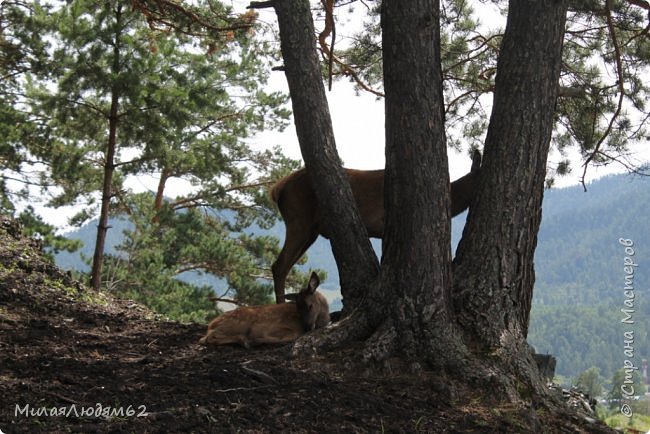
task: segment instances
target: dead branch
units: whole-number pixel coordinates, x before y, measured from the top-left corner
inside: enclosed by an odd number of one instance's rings
[[[198,36],[206,36],[199,32],[191,30],[188,25],[182,26],[176,21],[177,17],[181,17],[188,21],[190,24],[194,24],[201,28],[217,33],[226,33],[238,30],[246,30],[251,28],[254,24],[252,19],[236,22],[223,26],[218,26],[213,24],[188,8],[177,2],[170,0],[131,0],[132,8],[142,13],[147,19],[151,27],[154,28],[156,23],[163,25],[166,29],[171,29],[184,34]],[[226,20],[230,17],[223,16],[222,19]]]
[[[334,46],[336,34],[335,22],[333,16],[334,0],[321,0],[326,14],[325,21],[325,27],[318,37],[318,40],[322,51],[325,53],[328,58],[328,86],[330,91],[332,90],[333,68],[333,60]],[[331,42],[329,47],[327,46],[326,39],[331,33]]]
[[[208,299],[213,302],[217,303],[218,302],[234,304],[235,305],[240,307],[241,303],[235,300],[229,298],[225,298],[216,296],[209,296]]]

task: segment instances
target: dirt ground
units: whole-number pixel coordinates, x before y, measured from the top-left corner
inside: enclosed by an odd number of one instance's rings
[[[329,355],[317,362],[289,359],[290,345],[260,347],[249,350],[238,347],[204,348],[196,343],[205,331],[205,326],[164,321],[139,305],[85,289],[42,258],[34,242],[21,238],[17,227],[10,221],[0,219],[0,433],[67,432],[132,433],[301,433],[305,432],[334,433],[387,432],[391,433],[548,432],[611,432],[598,423],[590,422],[570,410],[558,412],[521,405],[493,405],[482,398],[490,393],[463,393],[463,397],[453,396],[442,380],[433,373],[415,377],[398,373],[379,377],[346,372],[344,367],[332,370],[322,366],[335,366],[341,354]]]

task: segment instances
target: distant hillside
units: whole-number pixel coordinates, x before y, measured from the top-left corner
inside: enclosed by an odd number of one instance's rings
[[[553,353],[558,359],[557,374],[573,377],[591,366],[598,366],[605,379],[610,379],[614,371],[622,367],[625,359],[623,331],[634,331],[634,362],[640,367],[642,358],[650,357],[650,342],[648,336],[650,322],[650,244],[650,179],[618,175],[600,179],[589,185],[586,193],[581,186],[547,191],[544,198],[543,217],[535,260],[537,277],[529,335],[529,340],[539,351]],[[619,238],[631,239],[634,243],[634,261],[640,265],[634,271],[635,303],[634,325],[621,324],[624,295],[624,247],[618,242]]]
[[[650,247],[650,180],[620,176],[615,176],[599,180],[589,185],[587,193],[579,186],[546,192],[542,227],[539,234],[539,242],[535,257],[538,279],[536,296],[540,304],[579,304],[585,297],[620,302],[620,296],[615,289],[621,287],[624,249],[618,242],[618,238],[627,238],[634,241],[639,261],[646,264]],[[639,287],[648,287],[650,267],[638,268],[635,278]],[[582,286],[589,291],[577,291],[568,289],[575,285]]]
[[[78,229],[65,233],[68,238],[75,239],[82,241],[83,247],[76,252],[72,253],[63,251],[56,255],[56,263],[60,268],[68,270],[76,270],[86,272],[90,272],[90,266],[84,258],[91,260],[93,256],[97,233],[97,220],[93,220]],[[109,221],[109,228],[106,238],[106,252],[113,254],[116,252],[115,248],[121,241],[123,235],[123,231],[129,228],[129,223],[124,220],[114,218]]]
[[[647,332],[650,328],[650,302],[647,290],[650,286],[650,180],[618,175],[600,179],[590,184],[586,193],[581,186],[546,191],[543,208],[543,217],[535,259],[537,276],[529,336],[529,340],[539,351],[555,354],[558,358],[557,374],[573,377],[590,366],[598,366],[603,376],[609,378],[623,363],[623,332],[620,321],[624,298],[622,290],[624,249],[618,242],[619,237],[634,240],[635,258],[640,265],[635,271],[634,282],[637,289],[635,322],[634,326],[636,354],[647,358],[650,354],[650,347]],[[320,268],[328,271],[328,279],[322,283],[334,310],[340,307],[338,273],[328,240],[320,237],[307,253],[309,258],[303,269]],[[69,236],[83,240],[86,245],[82,251],[87,257],[91,257],[95,234],[95,224],[89,224]],[[63,254],[57,255],[57,263],[63,268],[88,270],[77,254]],[[117,245],[125,223],[113,220],[107,243],[110,252]],[[463,213],[452,221],[452,245],[454,250],[461,236],[466,217]],[[279,223],[266,232],[254,226],[249,232],[284,237],[284,225]],[[372,240],[377,253],[381,251],[381,240]],[[207,281],[220,287],[224,282]],[[185,276],[188,281],[198,276]]]

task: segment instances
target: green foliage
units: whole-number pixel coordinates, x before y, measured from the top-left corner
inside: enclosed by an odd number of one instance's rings
[[[244,38],[225,44],[209,54],[196,50],[196,41],[185,36],[152,30],[143,15],[133,10],[127,1],[103,2],[99,9],[96,2],[77,0],[59,9],[51,18],[58,26],[53,36],[61,40],[52,54],[56,87],[53,91],[51,84],[30,76],[27,89],[33,111],[40,114],[48,126],[48,146],[38,153],[39,157],[50,162],[49,176],[54,183],[64,187],[49,203],[54,206],[78,203],[81,198],[90,206],[96,203],[95,193],[101,186],[108,140],[108,126],[112,119],[118,122],[118,152],[112,189],[115,193],[124,190],[124,181],[129,175],[159,174],[163,188],[169,178],[183,178],[195,185],[201,184],[203,191],[192,199],[198,203],[205,195],[217,193],[226,178],[231,182],[226,188],[243,183],[261,159],[269,159],[268,155],[257,155],[241,140],[254,131],[281,126],[288,113],[279,106],[287,100],[283,95],[263,93],[259,86],[265,82],[266,67],[254,44]],[[247,164],[228,164],[233,161]]]
[[[105,280],[112,289],[146,302],[160,312],[181,319],[204,320],[216,312],[207,297],[213,292],[207,285],[188,284],[178,278],[191,271],[227,280],[227,297],[249,305],[269,301],[269,260],[278,252],[277,240],[266,237],[258,239],[241,231],[254,223],[268,227],[278,217],[267,195],[267,185],[297,167],[297,162],[284,157],[278,149],[255,149],[245,140],[258,131],[284,127],[287,121],[286,94],[264,92],[270,61],[267,46],[252,30],[257,15],[252,11],[236,17],[225,4],[211,0],[192,2],[190,14],[150,9],[156,7],[124,0],[105,1],[75,0],[28,6],[19,2],[3,2],[2,50],[4,71],[16,73],[14,81],[2,82],[0,91],[14,98],[3,101],[0,146],[3,175],[0,182],[4,211],[13,212],[13,197],[34,198],[35,189],[10,187],[4,174],[25,172],[22,184],[39,188],[38,194],[50,197],[47,206],[84,205],[71,222],[79,225],[96,215],[100,201],[110,201],[110,214],[127,216],[131,226],[119,251],[111,257]],[[21,217],[33,233],[39,233],[55,253],[77,247],[59,237],[29,208]],[[155,194],[137,194],[130,190],[128,180],[144,176],[156,182]],[[231,213],[226,220],[215,215],[214,209]],[[102,182],[111,171],[112,183],[106,188]],[[115,139],[115,156],[110,158],[113,135]],[[189,24],[188,16],[198,19]]]
[[[160,256],[153,251],[148,251],[137,257],[126,260],[115,256],[108,256],[106,266],[108,281],[106,287],[111,291],[125,298],[133,299],[146,305],[158,313],[179,321],[188,321],[203,322],[214,317],[219,313],[210,299],[214,289],[208,286],[200,286],[189,284],[175,278],[173,274],[164,264]]]
[[[106,274],[106,286],[109,290],[140,301],[158,312],[177,319],[203,322],[216,314],[211,298],[247,305],[270,304],[272,291],[270,265],[280,252],[277,238],[263,235],[254,236],[231,230],[233,213],[213,210],[205,211],[195,208],[176,211],[166,205],[157,213],[153,206],[154,197],[147,193],[132,196],[129,208],[133,211],[128,217],[128,226],[123,231],[123,237],[111,256]],[[226,287],[216,292],[213,284],[200,284],[197,277],[202,275],[211,276],[210,283],[216,278],[223,279]],[[303,284],[308,280],[306,274],[294,270],[289,281]]]
[[[266,237],[255,238],[240,234],[234,234],[229,231],[227,222],[217,216],[192,208],[179,212],[167,207],[157,214],[156,221],[152,223],[151,205],[144,205],[139,216],[132,214],[129,220],[136,225],[134,229],[125,231],[125,239],[118,251],[126,253],[131,263],[141,261],[145,264],[150,262],[158,262],[175,276],[188,272],[200,272],[227,279],[228,291],[220,297],[231,295],[238,303],[249,304],[264,304],[269,302],[270,285],[258,283],[258,278],[267,277],[262,270],[269,269],[269,260],[278,249],[277,239]],[[140,195],[141,202],[151,201],[150,195]],[[150,254],[160,258],[156,261],[147,258]]]
[[[615,428],[624,429],[635,429],[639,432],[647,432],[650,428],[650,416],[634,413],[633,417],[627,417],[616,410],[613,415],[604,419],[607,425]]]
[[[249,31],[256,14],[234,17],[227,8],[217,2],[197,2],[192,8],[214,18],[210,25],[224,30],[217,46],[216,33],[207,39],[157,29],[147,18],[153,18],[132,8],[131,2],[114,0],[100,3],[84,0],[55,4],[46,10],[36,4],[33,10],[22,11],[18,3],[2,7],[22,13],[8,29],[22,29],[29,20],[34,35],[51,42],[49,50],[40,46],[40,59],[30,59],[26,68],[17,59],[13,64],[19,78],[1,87],[6,95],[20,95],[1,105],[8,121],[0,126],[8,130],[0,139],[3,172],[22,170],[21,162],[45,163],[31,168],[31,175],[22,182],[38,185],[51,195],[49,206],[86,204],[85,210],[73,220],[77,225],[94,214],[106,164],[110,120],[117,125],[117,153],[110,196],[114,209],[119,207],[118,192],[125,192],[124,181],[130,176],[159,175],[163,194],[168,180],[181,178],[195,186],[196,193],[184,203],[196,206],[211,197],[219,198],[223,205],[240,206],[240,202],[231,198],[243,188],[278,175],[273,171],[292,163],[275,151],[253,151],[244,139],[256,131],[283,127],[289,113],[283,106],[287,99],[285,95],[262,91],[269,69],[266,47]],[[22,30],[14,43],[2,47],[4,51],[30,52]],[[8,189],[4,177],[0,185]],[[4,196],[19,193],[8,191]]]
[[[41,217],[37,215],[32,207],[30,205],[18,215],[18,220],[22,225],[24,233],[28,236],[38,238],[42,241],[46,256],[53,260],[55,255],[62,251],[73,252],[77,250],[81,247],[81,241],[70,239],[63,235],[56,234],[56,228],[49,224],[45,223]]]
[[[633,370],[629,372],[622,368],[613,373],[611,384],[611,388],[607,397],[612,401],[612,406],[620,405],[620,401],[629,397],[622,391],[624,390],[631,393],[633,390],[633,396],[642,396],[646,391],[646,387],[642,383],[641,375],[639,374],[638,370]]]
[[[595,398],[601,396],[603,389],[603,380],[600,376],[600,370],[596,367],[592,367],[580,373],[580,374],[575,381],[574,385],[582,391],[590,396],[590,397]]]
[[[27,150],[38,142],[35,132],[38,128],[31,121],[35,121],[24,104],[25,100],[21,80],[27,72],[44,73],[47,69],[47,53],[48,43],[42,31],[49,25],[42,17],[48,13],[49,6],[43,5],[38,1],[27,3],[20,1],[7,0],[0,3],[0,209],[4,212],[13,212],[15,200],[24,199],[29,193],[29,171],[27,165],[31,162]]]

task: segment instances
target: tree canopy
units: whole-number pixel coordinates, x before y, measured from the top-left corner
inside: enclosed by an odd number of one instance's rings
[[[264,90],[272,59],[267,44],[255,30],[256,13],[234,14],[230,8],[214,1],[198,2],[184,13],[194,21],[204,16],[198,28],[184,28],[182,22],[158,20],[154,11],[143,11],[136,1],[76,2],[8,2],[2,4],[3,56],[2,68],[10,80],[2,82],[3,101],[2,170],[3,208],[10,212],[21,199],[35,202],[46,197],[45,207],[75,206],[79,211],[70,223],[81,224],[90,218],[99,217],[95,257],[93,261],[93,286],[112,279],[102,275],[103,244],[111,216],[131,219],[135,229],[128,232],[129,242],[123,247],[132,261],[111,260],[113,280],[146,292],[146,275],[156,263],[162,276],[172,277],[191,270],[228,278],[232,297],[243,303],[266,302],[269,287],[261,281],[270,275],[268,262],[277,250],[277,241],[269,238],[253,239],[238,232],[254,222],[266,226],[276,219],[266,191],[269,184],[298,165],[272,146],[251,146],[249,138],[259,131],[284,128],[287,120],[286,95]],[[144,195],[134,190],[129,180],[143,177],[154,181],[153,189]],[[38,218],[31,207],[31,218],[24,220],[34,226]],[[115,279],[115,267],[123,265],[122,278]],[[219,213],[229,211],[229,219],[219,218]],[[152,259],[163,255],[163,262]]]
[[[559,97],[556,105],[552,144],[553,158],[549,163],[549,183],[555,177],[576,169],[586,181],[588,165],[606,165],[615,162],[630,171],[644,171],[644,160],[635,155],[633,145],[649,140],[648,124],[650,116],[648,105],[650,62],[650,5],[647,1],[626,0],[590,1],[570,1],[564,42]],[[441,56],[445,102],[445,127],[449,145],[458,148],[481,147],[487,130],[491,97],[494,93],[497,62],[503,36],[507,1],[484,1],[448,0],[441,2]],[[367,90],[383,96],[382,43],[379,23],[380,5],[370,3],[363,30],[348,38],[349,46],[339,43],[332,71],[333,77],[345,77],[355,83],[360,91]],[[345,17],[346,8],[366,9],[363,5],[342,3],[333,7],[339,18]],[[570,161],[569,154],[573,148],[578,150],[582,161]],[[329,49],[324,37],[319,48],[326,58]]]

